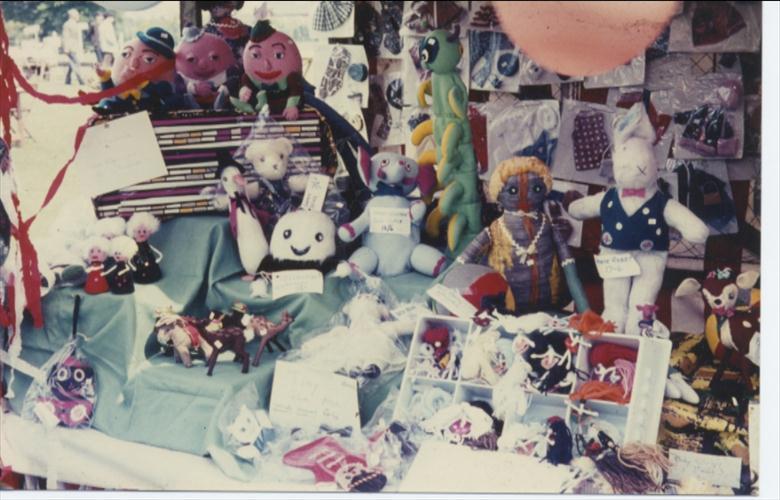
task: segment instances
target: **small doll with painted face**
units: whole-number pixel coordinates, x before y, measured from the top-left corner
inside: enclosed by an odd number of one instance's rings
[[[163,254],[149,243],[149,239],[154,233],[158,231],[160,224],[159,220],[149,212],[139,212],[132,215],[128,221],[126,229],[127,235],[132,238],[137,244],[137,252],[132,258],[131,262],[134,266],[133,277],[135,282],[142,284],[154,283],[162,278],[162,274],[159,264],[163,257]]]
[[[84,246],[84,259],[88,265],[87,272],[87,278],[84,287],[84,291],[89,294],[94,295],[109,292],[109,285],[105,275],[105,263],[109,253],[110,247],[110,241],[100,236],[92,236],[85,241]]]
[[[141,110],[162,111],[180,107],[181,99],[174,94],[173,85],[175,73],[174,37],[167,31],[158,27],[153,27],[144,32],[137,32],[135,37],[123,47],[111,70],[96,69],[101,82],[101,90],[107,90],[120,85],[142,74],[151,73],[150,79],[140,83],[137,87],[115,96],[103,99],[93,108],[99,114],[129,113]]]
[[[248,113],[260,112],[267,104],[270,114],[281,114],[287,120],[296,120],[299,115],[299,108],[302,104],[304,82],[302,74],[302,59],[296,44],[289,36],[274,29],[266,19],[257,22],[251,31],[250,38],[243,52],[243,64],[244,74],[242,78],[238,98],[230,98],[236,110]]]
[[[177,92],[184,93],[189,97],[192,108],[211,109],[225,109],[229,107],[229,95],[231,91],[237,89],[238,81],[238,74],[236,59],[230,47],[225,40],[217,35],[210,33],[193,26],[189,26],[183,29],[182,40],[176,50],[176,67],[177,73],[176,86]]]
[[[224,40],[230,48],[235,58],[240,62],[242,52],[246,44],[249,39],[250,27],[232,16],[233,12],[241,9],[244,5],[244,1],[199,1],[195,3],[203,11],[208,11],[211,17],[208,23],[204,27],[205,32],[218,36]]]
[[[127,236],[119,236],[110,241],[110,249],[115,261],[114,265],[109,270],[105,271],[110,290],[112,294],[121,295],[130,294],[135,291],[133,276],[134,266],[132,262],[133,256],[138,252],[138,246],[134,240]]]
[[[552,217],[545,210],[545,201],[552,188],[552,178],[546,165],[536,157],[514,157],[500,163],[491,176],[488,188],[490,201],[497,202],[503,211],[502,215],[481,232],[464,250],[457,260],[461,263],[479,263],[486,255],[488,265],[499,272],[511,286],[505,301],[507,310],[518,313],[526,313],[563,306],[567,303],[567,291],[562,274],[562,267],[574,264],[566,242],[571,232],[571,227],[565,219]],[[566,272],[569,288],[581,287],[578,281],[573,284]]]

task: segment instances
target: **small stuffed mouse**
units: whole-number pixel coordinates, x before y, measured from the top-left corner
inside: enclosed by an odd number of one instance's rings
[[[600,255],[630,255],[640,267],[639,275],[604,279],[604,319],[615,323],[617,331],[638,336],[640,329],[640,306],[654,304],[662,283],[670,243],[669,228],[679,230],[683,238],[693,243],[703,244],[709,235],[707,225],[680,203],[664,195],[657,187],[658,169],[653,149],[655,133],[642,103],[637,103],[616,123],[614,134],[613,168],[616,185],[601,193],[573,201],[568,208],[570,216],[581,220],[600,216],[602,221]]]
[[[88,266],[87,280],[83,287],[86,293],[94,295],[109,292],[109,285],[105,275],[105,262],[110,249],[110,243],[108,239],[98,236],[92,236],[85,241],[84,248],[84,259]]]
[[[162,274],[159,264],[163,257],[163,254],[149,243],[148,239],[159,229],[160,221],[152,214],[148,212],[139,212],[132,215],[127,224],[126,231],[128,236],[134,239],[138,247],[138,251],[133,257],[131,261],[134,267],[133,277],[135,282],[141,284],[147,284],[156,282],[162,278]]]
[[[132,259],[138,250],[138,246],[134,240],[127,236],[118,236],[111,241],[110,246],[111,252],[115,261],[114,266],[105,272],[109,285],[110,291],[114,294],[120,295],[133,293],[135,289],[133,281],[133,275],[134,267],[132,263]]]
[[[420,224],[426,212],[424,201],[410,199],[409,194],[417,188],[418,165],[413,159],[394,153],[383,152],[370,157],[366,151],[360,149],[360,176],[373,195],[360,216],[351,222],[342,225],[338,231],[339,238],[345,242],[350,242],[363,235],[363,245],[350,256],[349,263],[365,273],[383,276],[394,276],[413,270],[429,276],[436,276],[445,268],[446,260],[443,254],[431,246],[420,243]],[[410,235],[370,232],[372,209],[387,208],[406,210],[410,221]],[[350,275],[349,264],[339,265],[338,275],[343,276]]]

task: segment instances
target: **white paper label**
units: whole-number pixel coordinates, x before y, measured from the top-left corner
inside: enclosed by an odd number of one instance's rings
[[[631,277],[639,275],[641,271],[638,263],[630,253],[621,253],[613,254],[609,254],[595,255],[594,258],[598,273],[602,279]]]
[[[309,174],[306,187],[300,209],[317,212],[321,211],[326,197],[330,180],[329,176],[322,174]]]
[[[134,114],[90,127],[86,131],[72,168],[77,174],[79,194],[86,194],[92,197],[130,186],[168,174],[149,116],[146,112]]]
[[[696,478],[712,485],[729,487],[734,488],[739,487],[741,475],[741,459],[737,457],[696,453],[681,450],[669,449],[669,456],[671,463],[669,478],[675,480],[681,480],[687,478]]]
[[[401,305],[392,310],[391,313],[395,319],[399,320],[414,319],[423,314],[430,314],[430,310],[421,303],[413,302],[409,302]]]
[[[269,408],[269,414],[272,421],[291,427],[299,427],[316,430],[322,425],[339,428],[350,426],[357,432],[360,428],[360,420],[357,387],[357,381],[348,377],[324,371],[313,369],[303,363],[294,363],[278,360],[275,366]]]
[[[411,220],[408,208],[374,207],[370,209],[370,232],[374,233],[393,234],[409,236],[411,232]]]
[[[470,319],[477,313],[477,309],[459,294],[456,290],[448,288],[441,284],[437,284],[427,290],[427,294],[448,310],[453,314],[461,318]]]
[[[322,273],[317,270],[291,270],[272,273],[272,298],[275,300],[292,294],[307,293],[317,293],[322,294],[324,287],[324,281]]]

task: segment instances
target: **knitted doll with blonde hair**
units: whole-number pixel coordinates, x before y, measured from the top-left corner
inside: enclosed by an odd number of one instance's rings
[[[500,163],[493,172],[488,185],[488,200],[497,203],[503,211],[502,215],[478,234],[464,250],[458,259],[459,263],[479,263],[486,257],[487,263],[504,277],[510,286],[505,305],[508,310],[517,313],[525,313],[564,306],[568,303],[569,293],[574,299],[580,313],[587,309],[587,302],[566,242],[571,232],[571,227],[566,219],[557,216],[560,212],[557,206],[546,198],[552,189],[552,178],[546,165],[536,157],[513,157]]]

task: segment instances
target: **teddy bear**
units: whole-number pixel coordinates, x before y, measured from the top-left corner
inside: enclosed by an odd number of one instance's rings
[[[290,156],[294,149],[294,145],[290,139],[283,137],[255,140],[248,144],[244,152],[244,158],[252,167],[259,177],[260,187],[258,195],[255,199],[255,203],[262,211],[275,215],[272,224],[282,215],[288,212],[300,203],[307,185],[308,175],[291,173],[289,167]]]
[[[600,256],[627,259],[639,268],[638,274],[630,269],[621,270],[620,275],[605,278],[603,286],[605,308],[602,318],[615,324],[617,331],[633,335],[640,334],[641,306],[654,303],[661,287],[669,249],[671,228],[678,230],[683,238],[693,243],[704,244],[709,234],[707,226],[686,207],[665,195],[658,188],[658,162],[652,149],[656,135],[643,104],[637,102],[614,126],[613,168],[615,185],[600,193],[568,202],[568,213],[576,219],[582,220],[601,216]]]
[[[418,165],[413,159],[394,153],[383,152],[370,157],[366,151],[360,149],[360,178],[373,194],[361,215],[356,219],[341,226],[338,231],[339,238],[344,242],[351,242],[363,234],[363,246],[354,252],[346,263],[340,264],[335,273],[339,276],[348,276],[352,266],[367,274],[374,274],[385,277],[398,275],[412,270],[426,275],[435,277],[444,269],[446,262],[444,255],[433,247],[420,243],[420,224],[426,212],[424,201],[411,199],[410,195],[417,187]],[[406,211],[410,220],[409,234],[376,232],[372,232],[372,210],[381,208],[400,209]]]

